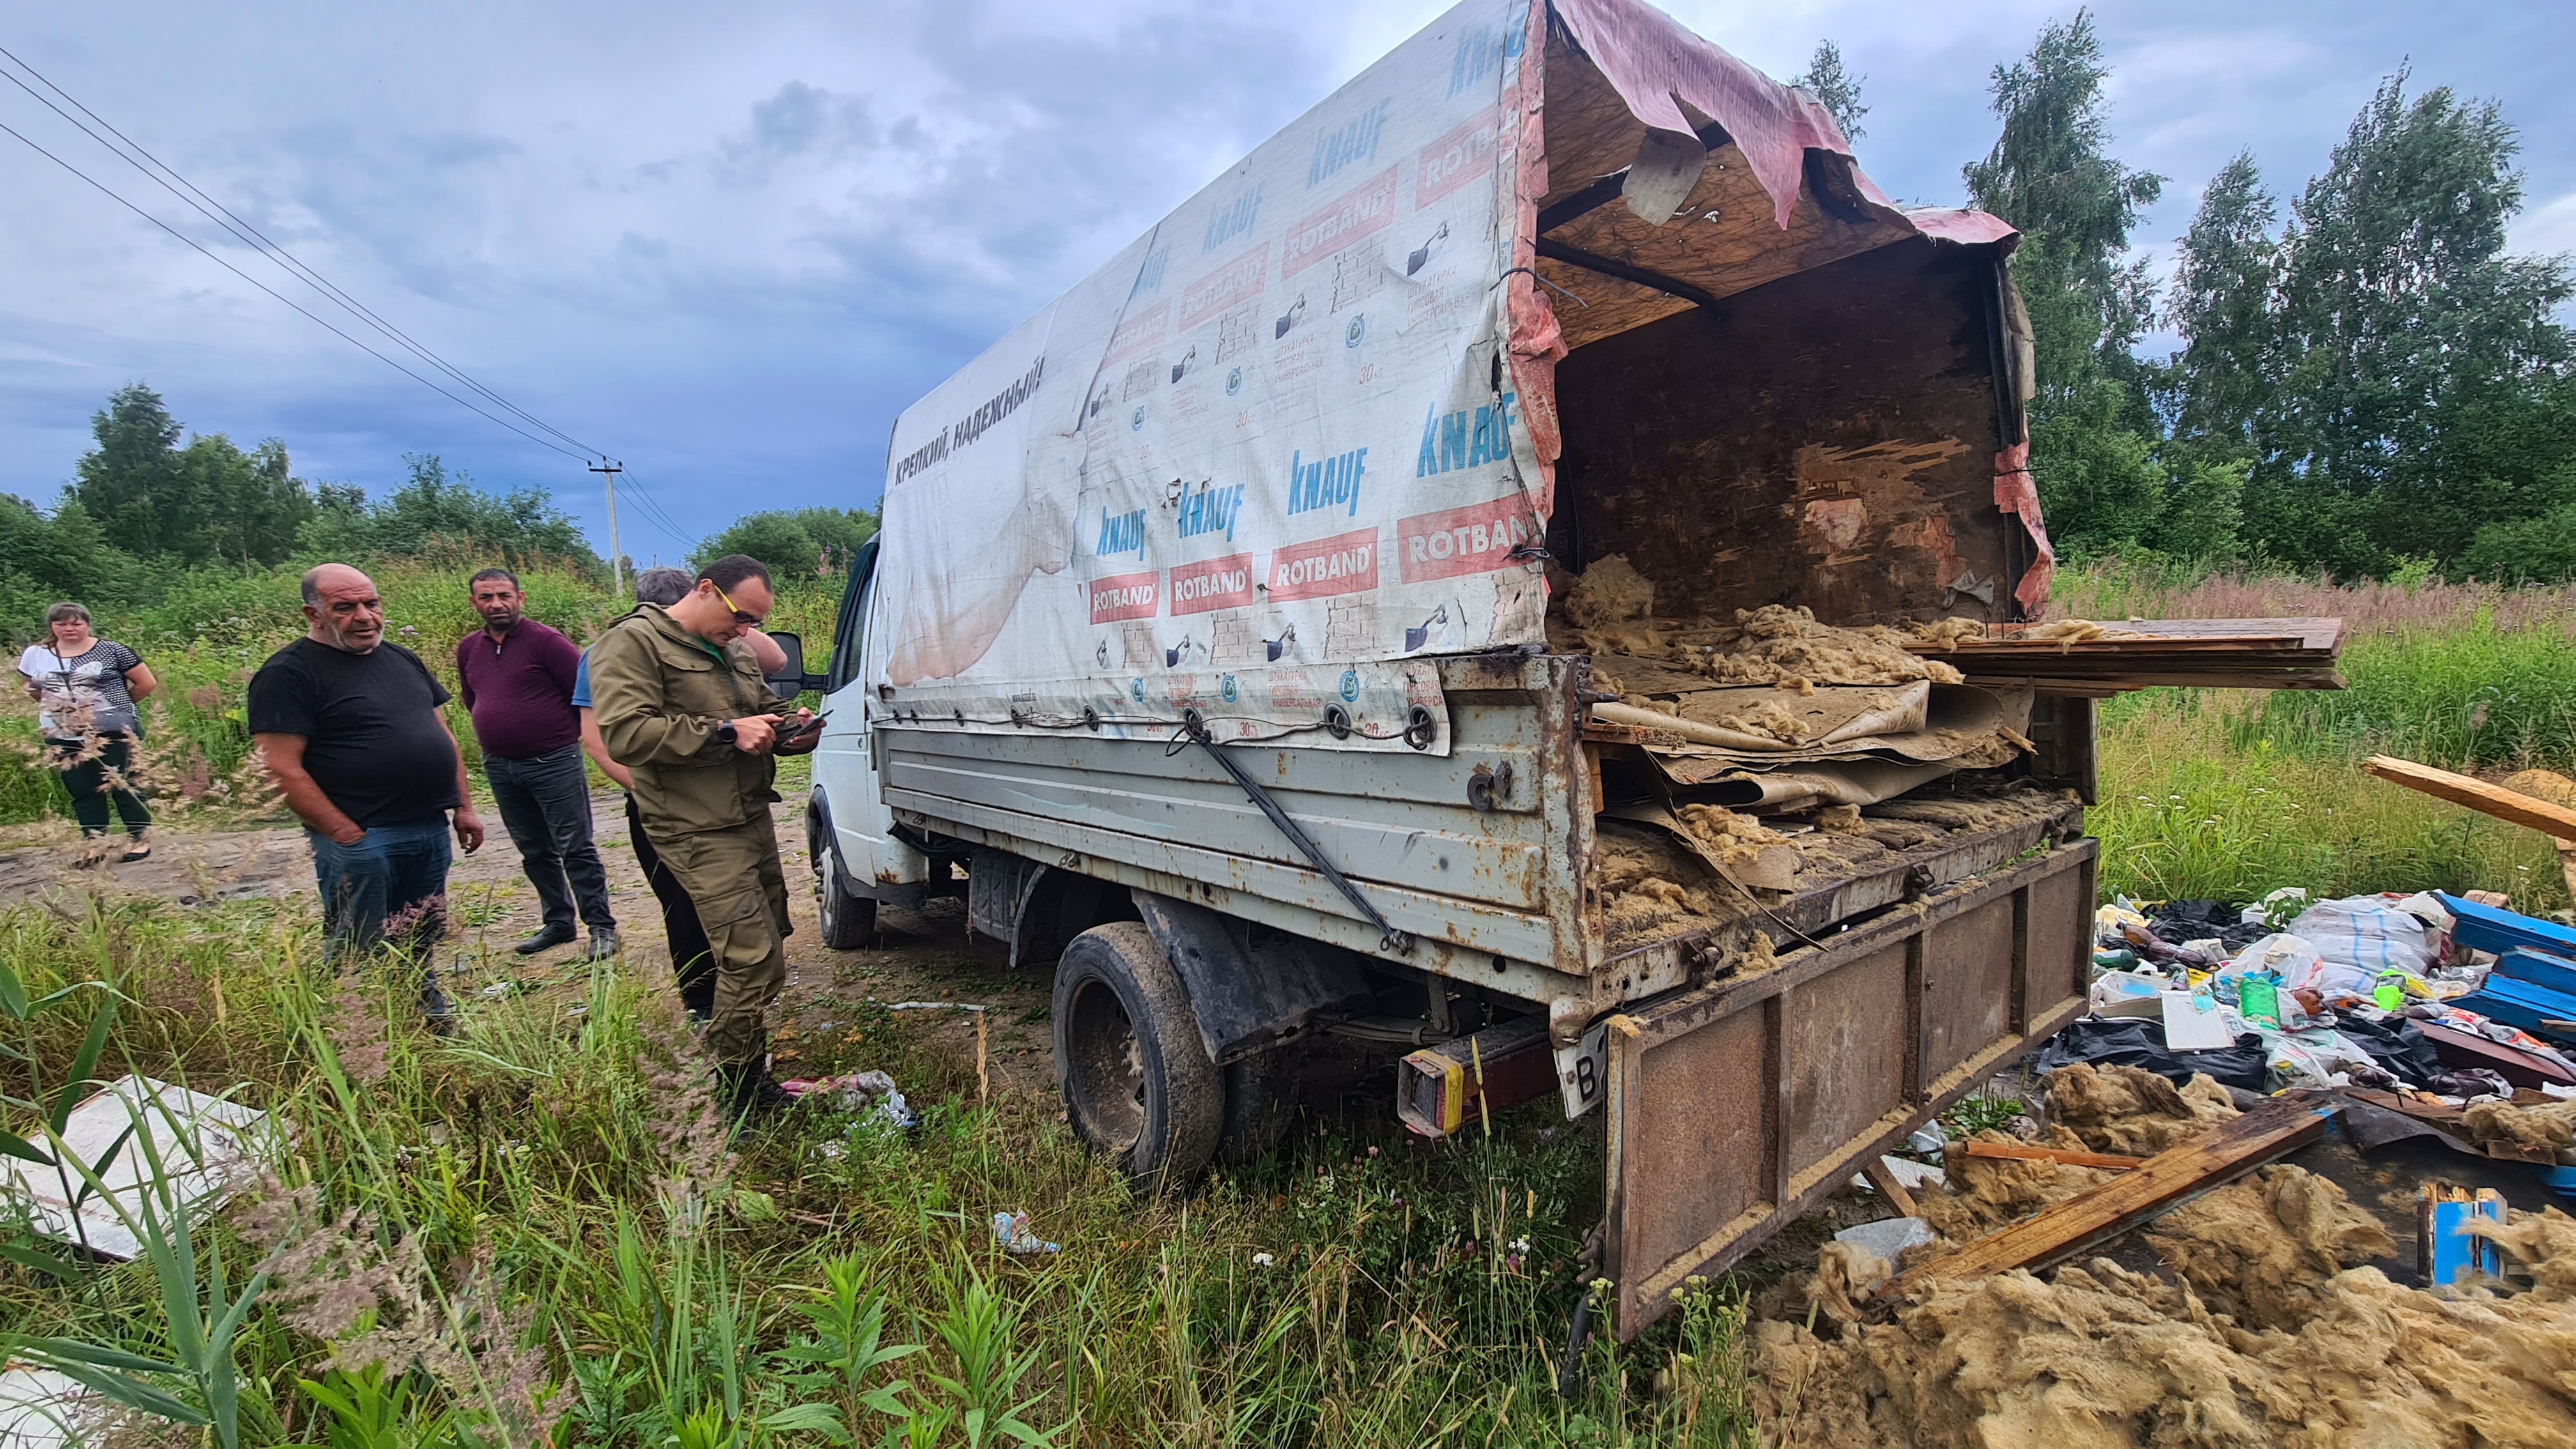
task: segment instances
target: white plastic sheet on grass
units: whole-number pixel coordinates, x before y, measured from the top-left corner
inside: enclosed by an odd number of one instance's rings
[[[141,1223],[148,1195],[154,1211],[166,1215],[170,1202],[204,1208],[228,1198],[251,1177],[277,1130],[269,1113],[141,1076],[126,1076],[75,1106],[64,1127],[62,1147],[92,1171],[105,1191],[94,1190],[68,1160],[58,1168],[0,1157],[9,1195],[25,1203],[32,1229],[41,1235],[123,1260],[139,1256],[143,1247],[129,1223]]]
[[[61,1449],[90,1428],[101,1405],[78,1382],[61,1373],[12,1362],[0,1371],[0,1449]]]

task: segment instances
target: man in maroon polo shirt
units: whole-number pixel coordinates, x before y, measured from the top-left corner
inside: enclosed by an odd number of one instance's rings
[[[593,817],[580,738],[579,714],[571,702],[582,653],[562,632],[523,617],[524,598],[514,573],[487,567],[470,580],[473,603],[486,627],[460,640],[456,652],[461,697],[469,710],[496,805],[542,903],[541,930],[513,948],[528,956],[574,940],[576,914],[590,929],[592,960],[613,956],[619,947],[604,869],[593,839]]]

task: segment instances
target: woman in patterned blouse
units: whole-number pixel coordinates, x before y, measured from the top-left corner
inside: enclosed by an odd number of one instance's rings
[[[133,841],[122,862],[146,859],[152,850],[145,837],[152,816],[130,781],[133,745],[141,732],[137,702],[159,686],[151,671],[131,647],[95,636],[89,611],[78,603],[64,602],[46,611],[50,641],[29,647],[18,662],[27,693],[40,704],[40,725],[51,764],[60,772],[87,842],[80,864],[93,866],[105,858],[111,804]]]

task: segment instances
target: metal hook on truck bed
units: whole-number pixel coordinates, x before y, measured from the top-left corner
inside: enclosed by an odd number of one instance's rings
[[[1308,861],[1334,885],[1368,922],[1382,930],[1380,949],[1408,955],[1415,943],[1413,934],[1393,927],[1372,903],[1323,855],[1320,849],[1287,814],[1274,798],[1231,758],[1207,730],[1198,710],[1185,710],[1181,726],[1188,739],[1204,748]]]

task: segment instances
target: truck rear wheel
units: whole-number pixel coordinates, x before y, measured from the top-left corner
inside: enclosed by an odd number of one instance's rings
[[[1157,1190],[1183,1186],[1211,1161],[1224,1123],[1224,1075],[1208,1056],[1183,983],[1148,930],[1139,922],[1114,922],[1082,931],[1067,948],[1057,968],[1053,1009],[1054,1062],[1069,1119],[1079,1137],[1113,1162],[1137,1187]]]
[[[836,845],[829,839],[827,825],[824,840],[810,854],[817,876],[818,911],[822,940],[827,947],[846,950],[864,947],[874,931],[877,903],[874,899],[855,895],[845,888]]]

